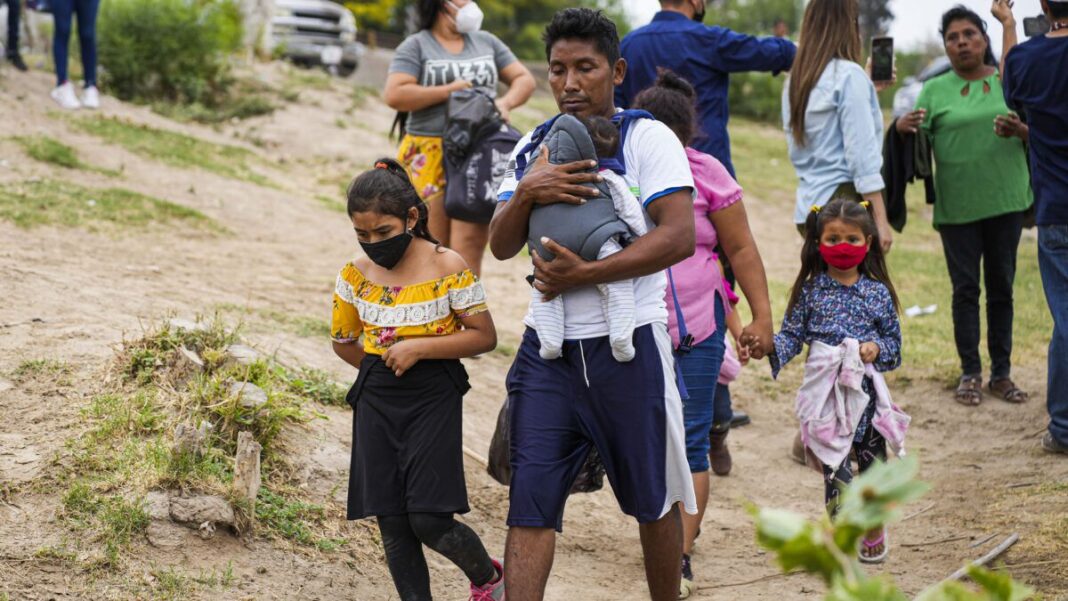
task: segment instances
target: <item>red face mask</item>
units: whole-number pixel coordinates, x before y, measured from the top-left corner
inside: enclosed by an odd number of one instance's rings
[[[856,267],[863,262],[868,252],[867,246],[863,245],[855,245],[847,243],[842,243],[831,246],[821,244],[819,250],[822,257],[827,263],[837,269],[845,271]]]

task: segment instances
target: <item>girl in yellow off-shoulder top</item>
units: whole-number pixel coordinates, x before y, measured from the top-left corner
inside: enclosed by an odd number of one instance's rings
[[[471,599],[498,599],[503,597],[503,568],[491,559],[477,534],[452,516],[469,511],[462,459],[462,397],[469,388],[467,375],[458,359],[490,351],[496,346],[496,335],[482,284],[456,252],[440,247],[427,230],[427,211],[402,166],[389,159],[380,159],[375,168],[358,176],[348,188],[348,212],[365,256],[343,267],[337,279],[333,299],[331,334],[336,355],[360,370],[347,399],[355,410],[347,512],[348,520],[377,516],[387,561],[399,596],[403,600],[430,599],[429,573],[423,553],[423,544],[444,555],[464,571],[471,583]]]

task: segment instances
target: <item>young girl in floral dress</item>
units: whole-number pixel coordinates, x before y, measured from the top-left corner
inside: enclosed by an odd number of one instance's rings
[[[334,294],[331,332],[335,353],[360,371],[347,399],[355,410],[347,519],[377,516],[388,565],[401,601],[430,601],[431,593],[423,544],[441,554],[461,568],[471,582],[471,600],[500,601],[504,595],[502,564],[491,559],[477,534],[454,518],[454,514],[469,512],[462,458],[462,397],[469,388],[467,375],[459,359],[490,351],[496,346],[496,335],[481,283],[457,253],[440,247],[427,230],[427,210],[400,164],[383,158],[373,168],[357,177],[349,187],[347,210],[365,256],[346,265],[339,274]]]

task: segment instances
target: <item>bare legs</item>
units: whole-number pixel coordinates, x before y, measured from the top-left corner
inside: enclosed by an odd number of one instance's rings
[[[509,601],[539,601],[544,598],[545,588],[553,562],[555,549],[555,530],[546,528],[510,527],[507,538],[504,564],[506,568],[505,573],[505,587]]]
[[[683,512],[681,516],[683,529],[683,554],[691,554],[695,540],[706,510],[710,495],[710,479],[708,471],[691,474],[695,491],[698,511],[696,515],[692,515]]]
[[[488,224],[475,223],[452,219],[450,223],[449,248],[460,254],[475,275],[480,276],[483,257],[488,243],[489,231]]]
[[[510,527],[507,540],[505,556],[507,594],[509,601],[541,601],[544,597],[546,584],[553,563],[555,544],[555,532],[551,529],[542,528]],[[681,554],[682,550],[682,527],[679,508],[676,504],[664,517],[654,522],[640,525],[639,530],[644,555],[646,575],[652,601],[676,601],[679,591]]]
[[[432,236],[440,242],[443,246],[451,248],[450,243],[450,227],[451,221],[445,212],[444,205],[444,192],[440,192],[424,200],[428,207],[428,228]]]
[[[483,257],[488,242],[489,230],[488,224],[473,223],[449,218],[445,211],[444,204],[444,193],[440,193],[431,197],[426,201],[428,206],[428,225],[431,235],[439,241],[442,245],[455,251],[461,255],[470,268],[476,275],[480,275]]]
[[[652,601],[677,601],[681,576],[680,569],[682,550],[682,528],[679,507],[677,503],[665,516],[655,522],[640,525],[639,529],[643,550],[646,575]]]

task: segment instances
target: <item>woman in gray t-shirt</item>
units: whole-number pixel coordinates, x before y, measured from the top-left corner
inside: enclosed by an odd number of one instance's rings
[[[496,97],[498,81],[508,85],[507,93],[495,101],[506,121],[511,110],[525,103],[533,92],[536,84],[532,75],[503,42],[491,33],[480,31],[481,12],[473,0],[419,0],[417,6],[422,30],[408,38],[400,45],[390,66],[384,94],[385,101],[393,109],[408,114],[397,158],[407,169],[414,185],[429,208],[429,227],[432,235],[444,245],[458,252],[476,274],[480,273],[482,258],[488,239],[488,225],[449,219],[444,210],[445,171],[442,144],[447,100],[452,92],[475,86]]]

